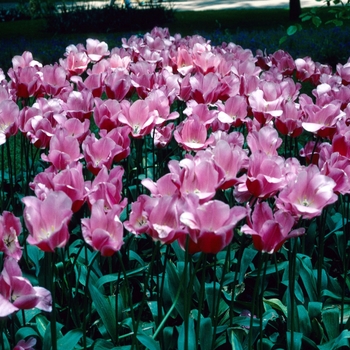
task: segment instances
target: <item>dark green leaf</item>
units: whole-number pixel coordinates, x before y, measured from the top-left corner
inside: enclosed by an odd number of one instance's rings
[[[328,337],[329,340],[335,339],[339,334],[339,321],[340,313],[338,308],[334,308],[330,309],[327,309],[322,312],[322,320],[324,324]]]
[[[212,321],[211,318],[207,317],[208,318],[202,318],[200,322],[200,331],[199,335],[200,339],[201,350],[211,350],[212,339],[213,335]]]
[[[115,310],[111,306],[110,300],[97,289],[94,285],[90,284],[89,287],[90,294],[96,309],[103,323],[114,342],[116,341],[117,332],[116,325],[116,319]]]
[[[231,329],[228,331],[229,335],[229,340],[231,345],[231,349],[234,350],[243,350],[242,343],[238,338],[236,334],[234,329]]]
[[[83,334],[82,330],[78,329],[74,329],[65,334],[62,338],[58,339],[57,343],[58,349],[71,350],[73,350],[83,335]]]
[[[313,18],[312,16],[312,21],[314,25],[318,28],[322,23],[322,20],[319,18],[321,17],[315,16]]]
[[[15,336],[17,342],[22,339],[24,339],[31,336],[38,337],[39,337],[39,334],[31,327],[21,327],[17,332]]]
[[[137,335],[137,339],[149,350],[160,350],[160,346],[158,341],[155,340],[146,334],[142,333],[138,333]]]
[[[287,348],[290,350],[300,350],[302,346],[302,340],[303,334],[298,332],[294,332],[293,334],[293,338],[292,340],[292,335],[290,331],[287,331]]]
[[[187,322],[188,331],[187,336],[188,334],[187,341],[187,349],[190,350],[197,350],[197,346],[196,341],[194,326],[194,321],[191,316],[188,316],[188,324]],[[186,339],[185,334],[185,321],[181,326],[177,327],[179,333],[178,344],[178,349],[185,349],[185,343]]]
[[[245,277],[245,274],[248,268],[255,256],[256,256],[257,252],[255,249],[247,248],[243,251],[242,258],[240,262],[240,266],[239,283],[242,283]]]
[[[168,292],[172,302],[172,303],[176,302],[176,306],[174,306],[184,320],[184,299],[183,290],[181,291],[179,296],[177,300],[176,301],[176,296],[178,293],[179,288],[183,289],[175,266],[171,261],[169,261],[166,266],[166,281],[165,288],[167,292]]]
[[[299,328],[300,332],[304,334],[304,336],[309,336],[311,332],[311,325],[309,315],[307,311],[304,306],[305,305],[298,305],[297,308],[298,314]]]

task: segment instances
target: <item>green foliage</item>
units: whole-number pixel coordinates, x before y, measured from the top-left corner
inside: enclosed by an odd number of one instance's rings
[[[342,26],[346,21],[350,19],[350,3],[348,0],[344,1],[340,0],[334,0],[330,1],[324,0],[317,0],[315,1],[326,3],[324,4],[330,5],[331,2],[334,6],[328,7],[328,15],[333,18],[324,21],[319,13],[319,9],[313,8],[303,13],[299,17],[302,23],[311,22],[314,27],[317,28],[331,24],[335,26]],[[287,36],[283,36],[279,41],[280,45],[285,42],[288,38],[288,36],[291,36],[298,32],[303,30],[303,26],[299,23],[297,23],[292,25],[287,28]]]

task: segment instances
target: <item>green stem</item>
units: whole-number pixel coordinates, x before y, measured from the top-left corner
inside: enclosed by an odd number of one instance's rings
[[[327,208],[325,208],[322,213],[321,218],[318,222],[319,234],[319,241],[318,245],[319,253],[317,264],[317,293],[319,301],[321,299],[322,279],[323,262],[324,256],[324,244],[325,232],[324,227],[325,229],[325,223],[327,212]]]
[[[95,251],[93,254],[92,258],[88,262],[87,253],[87,249],[85,245],[86,251],[85,249],[86,258],[85,262],[86,261],[88,265],[86,278],[85,287],[85,291],[84,306],[83,310],[85,311],[83,317],[84,317],[83,324],[83,344],[84,350],[87,346],[86,338],[87,324],[88,316],[89,312],[86,312],[88,305],[87,307],[88,299],[90,294],[89,287],[89,281],[92,268],[93,265],[95,260],[99,255],[99,251]]]
[[[50,276],[50,288],[52,299],[52,303],[51,320],[50,324],[51,328],[51,334],[52,350],[57,350],[57,342],[56,321],[56,307],[55,303],[56,303],[55,282],[55,252],[51,252],[47,254],[49,262],[49,266],[51,267]]]
[[[252,303],[251,308],[250,322],[249,331],[248,345],[248,349],[252,349],[252,345],[253,325],[254,313],[256,312],[255,305],[257,301],[258,297],[259,290],[260,276],[262,268],[262,262],[261,264],[262,257],[262,253],[260,250],[258,253],[258,263],[259,261],[257,276],[254,287]]]
[[[199,259],[195,268],[195,272],[200,270],[198,268],[200,263],[202,265],[201,278],[201,286],[199,295],[198,300],[198,311],[202,310],[204,298],[205,286],[205,277],[206,270],[205,265],[207,254],[205,253],[201,253],[200,259]],[[199,340],[200,326],[201,315],[200,314],[197,321],[196,332],[196,337],[197,345]]]
[[[261,310],[259,320],[260,320],[259,324],[260,342],[260,350],[264,349],[263,348],[263,320],[264,308],[263,304],[264,290],[263,288],[265,280],[267,267],[268,262],[269,258],[269,254],[265,253],[263,255],[263,263],[264,267],[262,279],[262,282],[260,283],[261,287],[259,299],[260,305]]]
[[[137,334],[137,325],[135,322],[134,308],[132,303],[131,296],[132,294],[129,285],[129,283],[125,267],[122,258],[120,251],[118,251],[117,254],[122,270],[124,276],[127,293],[125,293],[129,296],[129,300],[127,300],[128,305],[130,309],[132,323],[134,335]],[[135,337],[136,336],[132,337],[132,347],[130,348],[134,349],[135,347],[138,348],[138,342],[135,343]]]

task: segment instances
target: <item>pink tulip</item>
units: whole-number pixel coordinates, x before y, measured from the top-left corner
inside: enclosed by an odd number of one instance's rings
[[[94,120],[97,126],[101,129],[107,129],[105,130],[110,131],[114,128],[120,125],[118,120],[118,116],[122,111],[120,104],[117,100],[111,99],[103,100],[99,98],[95,98],[94,116]]]
[[[162,127],[156,126],[152,135],[154,142],[155,147],[159,148],[163,148],[167,146],[170,142],[171,141],[173,136],[173,132],[175,128],[175,123],[171,123],[167,125]]]
[[[283,114],[275,119],[275,124],[276,128],[280,133],[284,135],[288,135],[292,137],[296,137],[300,136],[303,130],[302,127],[302,111],[296,107],[293,101],[289,101],[282,105]]]
[[[22,339],[19,341],[13,349],[14,350],[35,350],[33,346],[35,346],[37,341],[36,340],[35,338],[31,337],[26,340],[26,341]]]
[[[190,194],[194,194],[198,197],[201,204],[213,198],[220,183],[220,175],[213,161],[208,159],[202,159],[199,157],[193,159],[187,158],[184,159],[179,162],[175,161],[170,161],[168,165],[171,172],[174,174],[173,179],[174,184],[179,190],[182,196],[185,197]]]
[[[52,308],[52,301],[50,292],[42,287],[33,287],[28,279],[22,277],[22,272],[16,260],[8,257],[4,262],[4,267],[0,276],[0,317],[5,317],[19,310],[36,308],[50,312]]]
[[[66,105],[64,105],[64,109],[69,117],[79,119],[81,122],[85,119],[89,119],[91,115],[93,110],[93,106],[94,102],[92,93],[88,90],[84,90],[80,92],[78,91],[73,91],[69,94]]]
[[[340,193],[344,195],[350,193],[350,159],[343,156],[337,152],[335,153],[331,153],[324,163],[321,170],[321,174],[325,175],[333,179],[336,184],[333,191],[338,194]]]
[[[103,200],[97,200],[92,206],[90,218],[81,219],[82,231],[83,236],[86,242],[96,250],[100,251],[102,256],[111,256],[117,251],[119,251],[123,243],[123,225],[119,218],[121,211],[119,206],[113,206],[106,214]]]
[[[116,145],[112,139],[108,137],[103,137],[97,140],[94,134],[91,135],[86,137],[86,138],[82,144],[82,146],[84,157],[87,163],[87,168],[95,175],[99,172],[102,167],[105,166],[110,169],[113,162],[114,156],[116,155],[115,151]]]
[[[310,165],[299,172],[295,180],[291,182],[285,187],[281,191],[276,202],[276,206],[281,209],[290,213],[294,216],[306,219],[311,219],[317,216],[321,215],[322,210],[328,205],[336,202],[338,198],[334,191],[336,184],[330,177],[321,174],[316,165]]]
[[[20,112],[18,120],[18,123],[20,131],[25,134],[28,139],[38,148],[44,148],[48,147],[50,140],[54,133],[55,129],[52,119],[44,117],[43,113],[40,109],[33,107],[24,107]]]
[[[41,76],[42,85],[44,90],[47,95],[54,96],[58,95],[61,90],[69,85],[69,83],[66,78],[66,72],[64,68],[56,64],[54,65],[48,65],[44,66],[41,70]]]
[[[105,88],[106,94],[108,98],[117,100],[118,101],[122,101],[129,93],[132,88],[130,76],[123,71],[119,70],[115,70],[106,76],[105,81]]]
[[[325,137],[332,138],[336,130],[336,125],[337,121],[345,116],[344,112],[340,111],[340,101],[334,101],[326,106],[320,107],[314,104],[310,105],[310,104],[303,106],[303,109],[306,115],[306,119],[303,121],[302,126],[305,130],[316,134],[321,137]]]
[[[80,152],[78,140],[73,137],[69,135],[62,129],[56,131],[55,135],[51,138],[50,143],[49,151],[48,155],[42,154],[41,158],[45,161],[50,162],[57,170],[61,170],[66,169],[69,165],[74,164],[84,156]]]
[[[278,155],[277,149],[279,148],[282,143],[282,139],[278,137],[278,132],[274,128],[270,126],[264,126],[258,131],[253,130],[248,134],[247,139],[247,143],[252,153],[259,151],[266,153],[267,155],[276,156]]]
[[[192,95],[194,100],[198,103],[214,103],[217,101],[222,89],[219,80],[218,76],[214,73],[210,72],[209,74],[203,75],[199,73],[195,74],[194,76],[190,77],[190,83],[192,90]]]
[[[213,135],[207,136],[207,130],[205,126],[200,121],[197,116],[192,116],[194,117],[189,118],[182,124],[177,128],[175,129],[174,133],[174,137],[178,144],[182,146],[185,150],[190,151],[196,151],[207,148],[211,144],[215,141]]]
[[[237,146],[231,148],[227,141],[219,140],[215,146],[212,151],[213,155],[214,162],[221,170],[224,175],[221,181],[220,188],[223,189],[227,189],[237,184],[239,181],[238,176],[237,178],[238,173],[247,168],[249,162],[248,157],[246,153],[241,147]]]
[[[147,232],[154,240],[158,241],[158,240],[165,244],[169,244],[173,242],[177,238],[180,233],[184,234],[185,231],[180,222],[180,215],[183,211],[183,209],[187,202],[187,200],[181,199],[176,195],[174,196],[164,196],[159,198],[155,206],[150,210],[148,218],[149,228]]]
[[[88,56],[85,52],[78,52],[70,51],[68,54],[66,59],[60,59],[60,64],[62,67],[66,69],[70,76],[76,75],[80,75],[85,72],[90,62],[90,58]]]
[[[19,109],[16,103],[11,100],[4,100],[0,102],[0,145],[5,143],[7,138],[12,135],[14,135],[18,132],[17,120],[19,116]]]
[[[77,84],[78,91],[81,91],[86,90],[91,91],[93,97],[101,97],[104,91],[104,80],[106,76],[107,73],[100,73],[98,74],[91,74],[83,81],[82,77],[80,76],[75,76],[70,79],[73,82]]]
[[[223,123],[227,123],[236,127],[240,126],[247,115],[247,110],[248,104],[247,106],[246,98],[242,96],[236,95],[237,96],[230,97],[222,108],[219,104],[219,108],[218,119]]]
[[[122,190],[122,179],[124,172],[123,168],[119,166],[114,167],[109,173],[107,169],[104,165],[91,184],[88,182],[84,183],[87,190],[87,199],[90,206],[91,206],[97,201],[101,199],[104,201],[104,206],[107,211],[114,207],[118,206],[123,209],[127,205],[127,200],[126,198],[122,200],[121,192]]]
[[[277,156],[269,156],[261,151],[257,151],[250,156],[246,184],[248,190],[254,197],[267,198],[274,195],[285,186],[284,165],[284,158]]]
[[[177,70],[182,76],[184,76],[192,72],[193,68],[193,63],[191,55],[187,48],[183,47],[184,48],[178,48],[177,52],[177,56],[174,60],[176,64]]]
[[[11,257],[18,261],[22,255],[22,250],[19,243],[18,238],[19,235],[22,231],[22,226],[19,218],[15,217],[13,213],[6,211],[5,210],[0,218],[0,251],[4,253],[6,257]]]
[[[247,218],[248,223],[242,226],[241,231],[246,234],[252,236],[254,245],[257,250],[271,254],[278,251],[286,240],[301,235],[305,233],[305,229],[303,228],[292,230],[295,223],[295,221],[290,213],[279,210],[274,213],[267,202],[258,202],[255,206],[252,215]]]
[[[66,245],[69,238],[68,225],[72,215],[72,200],[63,192],[59,191],[55,192],[53,191],[48,193],[46,198],[42,201],[37,198],[32,196],[24,197],[22,200],[25,205],[24,213],[23,214],[25,223],[30,234],[27,240],[29,244],[35,245],[45,252],[54,252],[55,248],[60,248]],[[54,210],[55,208],[59,208],[59,210]]]
[[[115,143],[115,147],[113,151],[114,157],[114,162],[118,163],[119,162],[124,159],[128,157],[130,153],[130,145],[131,141],[129,136],[131,129],[127,126],[121,126],[119,127],[113,128],[112,130],[107,133],[106,130],[102,130],[98,133],[102,138],[106,137],[112,139]]]
[[[53,191],[61,191],[65,193],[72,201],[72,210],[74,213],[78,211],[84,203],[86,198],[86,192],[83,174],[83,170],[82,163],[78,162],[75,166],[63,170],[54,175],[51,181],[52,181]]]
[[[245,207],[235,207],[230,209],[228,205],[215,199],[197,207],[198,208],[192,207],[190,211],[186,211],[181,214],[180,219],[181,223],[188,227],[189,231],[189,242],[188,247],[190,255],[191,254],[202,251],[200,252],[215,254],[225,248],[231,241],[233,237],[233,229],[239,221],[245,217],[247,213]],[[180,245],[184,250],[186,247],[187,235],[181,235],[178,239]]]
[[[147,101],[143,100],[137,100],[129,106],[125,104],[122,105],[123,112],[117,116],[120,122],[131,127],[131,135],[136,138],[140,138],[145,135],[150,134],[155,124],[156,119],[157,115],[154,111],[150,111]]]
[[[158,205],[159,198],[154,198],[144,195],[140,195],[137,199],[137,201],[131,204],[131,210],[129,216],[129,220],[124,221],[124,227],[130,232],[136,235],[147,232],[150,230],[149,216],[151,211]]]
[[[33,56],[31,52],[27,51],[25,51],[21,56],[17,55],[12,58],[12,62],[13,68],[14,71],[18,71],[19,68],[32,67],[33,67],[37,66],[38,68],[42,67],[42,64],[37,61],[33,59]]]
[[[96,62],[100,61],[103,57],[107,56],[111,53],[108,50],[108,45],[104,41],[100,42],[99,40],[90,38],[86,40],[86,48],[87,54],[91,61]]]
[[[43,94],[41,81],[39,76],[37,67],[27,66],[29,67],[20,68],[16,71],[10,68],[8,75],[10,76],[11,80],[10,84],[10,88],[16,90],[16,96],[20,98],[37,97]]]

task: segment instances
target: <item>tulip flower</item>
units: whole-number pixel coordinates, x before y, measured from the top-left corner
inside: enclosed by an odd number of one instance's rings
[[[300,171],[295,180],[288,183],[288,185],[282,189],[275,204],[278,208],[288,212],[297,217],[301,217],[307,219],[311,219],[317,216],[321,215],[322,210],[328,205],[337,201],[337,196],[334,192],[334,188],[336,187],[336,183],[329,177],[321,174],[317,166],[315,165],[311,165]]]
[[[102,256],[111,256],[117,251],[119,251],[123,243],[123,225],[119,218],[121,211],[119,206],[113,206],[106,214],[104,207],[104,200],[97,200],[92,206],[90,218],[81,219],[82,231],[83,236],[86,242],[96,250],[100,251]]]
[[[15,217],[13,213],[6,211],[5,210],[0,218],[0,251],[4,253],[8,257],[12,257],[18,261],[22,255],[22,251],[18,241],[18,237],[22,230],[22,226],[19,218]]]
[[[68,225],[72,215],[72,201],[63,191],[53,191],[48,193],[47,197],[42,201],[33,196],[24,197],[22,200],[25,205],[24,214],[23,214],[25,223],[30,234],[27,239],[28,243],[37,246],[42,250],[46,252],[54,252],[55,248],[60,248],[66,245],[69,238]]]
[[[273,213],[267,202],[258,202],[255,207],[251,216],[248,216],[247,222],[249,223],[242,226],[241,231],[246,234],[252,236],[254,246],[257,250],[271,254],[279,250],[286,240],[304,234],[305,229],[303,228],[292,230],[295,221],[290,213],[280,210]]]
[[[5,317],[19,310],[27,309],[31,309],[35,307],[45,311],[51,311],[52,299],[49,291],[41,287],[33,287],[28,279],[27,279],[22,276],[22,272],[16,260],[8,257],[4,262],[4,267],[0,276],[0,317]]]
[[[233,229],[239,221],[245,217],[247,213],[245,207],[235,207],[230,209],[228,205],[220,201],[214,200],[184,212],[180,216],[180,222],[189,228],[189,239],[188,249],[191,254],[198,252],[210,253],[215,254],[225,248],[231,241],[233,237]],[[178,239],[180,245],[184,250],[186,246],[187,235],[182,234]]]

